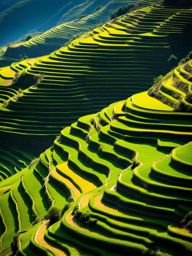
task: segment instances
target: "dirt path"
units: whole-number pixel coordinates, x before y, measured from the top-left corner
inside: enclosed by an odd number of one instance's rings
[[[60,256],[67,256],[67,254],[63,251],[58,248],[54,247],[45,241],[44,236],[47,229],[48,223],[50,221],[43,221],[41,225],[37,231],[36,235],[35,236],[35,242],[42,247],[47,249],[51,251]]]

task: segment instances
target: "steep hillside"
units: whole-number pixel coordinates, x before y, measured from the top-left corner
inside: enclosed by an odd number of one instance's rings
[[[39,59],[32,65],[26,68],[24,72],[20,74],[13,64],[11,68],[17,71],[17,76],[16,83],[12,86],[8,88],[2,88],[1,93],[7,100],[1,105],[0,116],[1,125],[0,128],[2,141],[13,141],[16,135],[22,135],[16,139],[18,143],[30,144],[30,141],[35,144],[35,136],[47,136],[46,141],[50,141],[47,137],[57,135],[62,128],[70,124],[82,115],[95,112],[113,102],[145,89],[152,83],[154,76],[165,73],[171,65],[168,61],[169,57],[174,53],[178,59],[188,50],[189,52],[191,35],[187,29],[191,27],[192,21],[192,9],[186,8],[171,7],[159,5],[160,6],[148,7],[137,10],[113,20],[73,41],[68,45],[49,55]],[[33,139],[23,139],[23,135],[33,136]],[[15,66],[23,69],[19,63]],[[13,134],[13,137],[8,135]]]
[[[21,151],[13,148],[11,147],[6,147],[4,146],[3,150],[1,147],[0,152],[0,182],[5,179],[17,173],[25,167],[34,159],[34,155],[29,154],[26,152]]]
[[[0,4],[0,11],[2,11],[8,9],[10,7],[12,7],[10,6],[18,2],[20,0],[8,0],[6,1],[1,1]]]
[[[76,122],[62,130],[60,136],[55,140],[53,145],[32,162],[29,166],[13,176],[0,183],[0,228],[2,251],[3,256],[9,254],[11,242],[14,253],[19,251],[20,255],[92,255],[114,256],[118,255],[151,256],[188,256],[192,254],[191,246],[192,236],[190,232],[192,193],[192,160],[191,156],[192,148],[192,113],[176,111],[171,107],[148,95],[147,91],[132,96],[125,100],[114,103],[97,113],[82,117]],[[190,68],[188,79],[192,73]],[[188,66],[189,62],[183,65]]]
[[[76,2],[69,2],[66,7],[66,11],[63,16],[62,20],[60,20],[60,24],[36,36],[31,37],[31,34],[26,38],[29,40],[14,43],[10,44],[2,55],[0,54],[1,57],[0,66],[4,66],[9,64],[14,61],[19,60],[22,58],[42,56],[43,55],[48,54],[57,49],[66,43],[86,32],[91,30],[95,27],[102,23],[107,21],[113,13],[115,13],[119,8],[124,6],[132,8],[139,0],[123,0],[119,1],[113,0],[85,1],[81,0]],[[146,5],[154,1],[148,0],[142,1],[141,6]]]
[[[27,34],[31,33],[35,33],[44,31],[54,26],[59,22],[63,22],[70,21],[81,18],[82,16],[87,15],[93,14],[98,8],[101,8],[109,4],[114,5],[111,10],[108,10],[108,15],[116,9],[127,4],[134,4],[137,0],[130,0],[132,1],[124,0],[119,1],[113,0],[97,0],[92,1],[88,0],[80,0],[72,1],[68,0],[64,1],[60,0],[48,0],[44,1],[36,0],[21,0],[13,1],[9,0],[4,3],[0,3],[0,20],[1,38],[0,45],[8,44],[26,36]],[[146,2],[151,2],[151,0],[146,0]],[[103,15],[107,14],[107,12],[104,12]],[[35,18],[33,17],[35,12]]]
[[[163,78],[160,77],[158,83],[153,86],[150,90],[149,94],[174,108],[175,110],[182,111],[188,111],[192,112],[192,77],[191,73],[192,69],[192,63],[191,59],[186,63],[182,64],[175,68]]]
[[[56,24],[65,11],[66,6],[69,1],[55,0],[57,1],[49,0],[44,1],[36,0],[18,0],[7,9],[0,12],[0,18],[1,38],[0,45],[4,45],[19,39],[32,31],[41,31],[47,29]],[[35,18],[33,17],[35,12]]]

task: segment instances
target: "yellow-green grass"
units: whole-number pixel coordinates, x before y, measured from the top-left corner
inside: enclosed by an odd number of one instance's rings
[[[57,49],[63,45],[68,43],[72,40],[92,29],[102,23],[106,22],[110,18],[111,14],[120,8],[126,6],[126,7],[131,6],[137,3],[137,0],[130,0],[132,1],[124,0],[117,1],[115,0],[108,0],[101,3],[94,2],[90,3],[82,0],[82,5],[79,3],[69,3],[66,7],[65,12],[69,8],[67,13],[71,19],[68,19],[64,14],[64,18],[60,20],[60,24],[55,26],[48,30],[42,33],[37,34],[32,36],[32,38],[26,41],[11,43],[9,47],[5,47],[0,49],[0,54],[4,60],[8,63],[11,61],[10,56],[14,57],[18,60],[26,56],[31,57],[36,57],[48,54],[53,51]],[[144,6],[154,2],[147,0],[142,2],[141,6]],[[71,8],[71,6],[76,5],[76,8]]]
[[[147,101],[152,98],[144,93],[135,95],[127,100],[121,101],[113,104],[98,113],[79,118],[77,122],[62,130],[61,135],[55,141],[53,146],[40,155],[40,159],[27,170],[21,171],[23,177],[14,176],[3,182],[2,189],[11,185],[11,181],[22,185],[28,196],[27,208],[23,206],[23,202],[19,198],[18,184],[8,188],[15,201],[15,206],[12,211],[17,215],[17,222],[11,224],[18,229],[32,222],[31,214],[35,213],[41,218],[37,220],[43,219],[48,209],[53,205],[61,209],[66,205],[61,221],[50,227],[44,236],[47,243],[44,247],[37,242],[29,227],[26,235],[22,235],[21,250],[28,252],[34,248],[34,256],[41,252],[49,254],[53,246],[52,254],[59,250],[73,254],[82,255],[81,251],[93,254],[108,255],[109,248],[113,248],[111,255],[124,255],[131,252],[135,255],[140,255],[154,244],[154,249],[169,253],[174,256],[184,255],[189,245],[188,239],[180,232],[171,232],[169,226],[177,227],[178,222],[185,214],[191,203],[191,173],[185,171],[185,165],[191,168],[190,153],[191,143],[183,144],[191,139],[192,126],[189,112],[176,115],[173,110],[154,98],[151,108]],[[11,241],[16,231],[12,228],[2,236],[2,245],[4,250],[8,250]],[[4,220],[4,214],[7,209],[2,200],[8,200],[4,193],[0,199],[2,203],[1,215]],[[27,216],[29,207],[31,213],[28,218],[23,217],[25,222],[19,216]],[[84,220],[82,216],[88,212],[89,221]],[[158,126],[158,130],[153,126],[154,121]],[[9,238],[5,244],[3,237]],[[10,217],[14,220],[12,214],[9,210]],[[166,155],[172,150],[172,154]],[[177,168],[177,162],[181,163]],[[166,135],[169,129],[169,136]],[[118,247],[113,245],[118,243]]]
[[[172,44],[168,39],[167,34],[175,35],[177,39],[182,38],[182,30],[186,25],[191,23],[191,9],[168,7],[159,5],[151,7],[143,8],[136,10],[109,22],[74,40],[68,45],[63,47],[49,55],[38,59],[33,65],[25,68],[26,76],[22,77],[24,82],[27,75],[43,74],[38,84],[32,86],[25,84],[25,88],[19,97],[12,98],[8,97],[8,101],[5,105],[1,107],[1,132],[28,135],[54,135],[58,134],[59,130],[70,124],[82,115],[97,111],[112,102],[123,99],[124,97],[147,88],[157,74],[167,72],[168,66],[164,64],[173,52]],[[170,27],[166,33],[166,27],[159,27],[161,23],[168,23],[174,24],[172,32]],[[24,68],[21,64],[12,64],[13,69],[18,71]],[[167,108],[163,104],[159,103],[163,108]],[[172,19],[173,14],[177,18]],[[177,54],[182,55],[178,50]],[[173,44],[177,44],[176,40]]]
[[[188,256],[191,241],[188,230],[184,232],[178,227],[179,222],[190,209],[191,203],[191,160],[192,114],[188,112],[176,112],[167,103],[154,98],[143,92],[134,95],[125,100],[110,105],[99,112],[80,118],[70,126],[62,130],[60,135],[49,149],[42,153],[38,159],[25,169],[0,183],[0,223],[4,226],[0,230],[2,248],[1,252],[3,256],[9,254],[14,235],[26,228],[27,232],[19,237],[19,250],[24,255],[57,255],[58,249],[70,255],[139,255],[146,254],[148,249],[157,252],[168,253],[172,256]],[[138,86],[132,90],[141,90],[141,83],[145,83],[138,75],[146,73],[146,68],[137,67],[138,72],[134,73],[134,66],[141,59],[141,55],[132,55],[132,50],[144,54],[142,61],[147,56],[153,60],[150,50],[158,51],[159,43],[165,36],[166,29],[171,33],[180,33],[185,23],[182,17],[188,13],[186,21],[190,20],[189,14],[191,10],[160,7],[156,6],[136,11],[94,30],[92,35],[75,40],[67,47],[37,61],[31,68],[27,68],[28,73],[44,72],[45,76],[39,84],[23,91],[22,98],[16,101],[12,99],[10,105],[6,106],[8,111],[1,118],[3,130],[8,128],[13,132],[23,134],[56,134],[58,129],[83,113],[85,108],[89,107],[90,114],[99,107],[104,106],[114,99],[119,99],[125,95],[127,83],[137,82]],[[54,225],[42,229],[47,244],[41,244],[37,238],[40,226],[33,226],[36,222],[41,223],[52,205],[62,210],[62,218]],[[187,72],[181,71],[188,82],[190,78],[190,61],[186,66]],[[117,56],[125,66],[115,67]],[[121,84],[117,85],[117,73],[122,76]],[[164,40],[162,47],[166,52],[169,47]],[[110,56],[114,56],[108,64],[110,68],[104,71],[103,67],[110,61]],[[181,27],[170,29],[174,21]],[[158,24],[154,23],[155,15],[159,16]],[[15,69],[20,70],[21,66],[16,64]],[[91,104],[88,95],[96,104]],[[116,85],[115,91],[108,90]],[[77,115],[69,119],[75,111]],[[94,59],[94,66],[89,63]],[[142,46],[144,37],[146,45]],[[166,90],[171,88],[169,82]],[[158,67],[162,60],[158,59]],[[108,80],[104,80],[108,72]],[[67,121],[62,124],[60,120]],[[132,73],[132,78],[127,81]]]
[[[188,61],[182,64],[181,64],[175,68],[169,73],[150,89],[150,95],[160,100],[171,107],[176,111],[191,111],[191,101],[190,99],[192,82],[191,79],[191,75],[190,68],[188,72],[188,67],[190,67],[191,60],[188,60]],[[182,102],[182,107],[181,105]]]
[[[4,147],[4,149],[1,149],[0,152],[0,179],[1,181],[15,174],[21,170],[31,162],[31,160],[35,157],[31,154],[28,154],[19,150],[15,149],[13,149],[10,147]]]

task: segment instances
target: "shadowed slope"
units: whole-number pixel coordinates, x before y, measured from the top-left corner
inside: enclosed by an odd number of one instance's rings
[[[142,90],[147,84],[151,83],[154,76],[158,73],[164,73],[168,66],[164,64],[172,53],[172,44],[170,43],[168,35],[177,35],[178,40],[185,36],[181,33],[186,24],[191,24],[191,9],[182,9],[157,6],[140,9],[97,28],[92,32],[77,39],[67,46],[55,52],[48,56],[41,58],[33,65],[26,69],[26,73],[22,75],[19,81],[27,87],[26,75],[43,74],[41,81],[35,85],[23,90],[23,95],[15,101],[10,98],[6,111],[1,110],[1,131],[8,133],[39,135],[55,135],[64,126],[69,124],[81,115],[97,111],[111,102],[115,100],[121,99],[126,95]],[[177,52],[178,56],[184,54],[181,52]],[[173,43],[176,45],[177,41]]]
[[[19,250],[22,255],[29,255],[30,251],[35,255],[53,255],[57,249],[50,250],[52,246],[71,255],[101,255],[109,255],[148,255],[148,250],[166,252],[173,256],[186,255],[190,247],[191,235],[182,235],[179,229],[175,230],[179,222],[190,208],[191,202],[191,172],[186,172],[186,167],[191,168],[190,152],[191,143],[175,148],[176,147],[191,140],[192,132],[191,113],[174,112],[172,108],[153,98],[152,99],[146,92],[135,95],[124,101],[114,103],[97,114],[83,117],[62,131],[60,137],[56,139],[53,146],[40,155],[40,158],[29,167],[0,184],[1,195],[0,200],[1,210],[3,255],[6,255],[14,234],[30,228],[32,223],[39,223],[27,232],[19,236]],[[46,233],[39,235],[40,221],[44,217],[49,208],[53,205],[62,210],[64,214],[60,222],[50,226]],[[40,242],[43,235],[46,243]],[[4,192],[7,187],[7,193]]]
[[[180,111],[192,111],[192,73],[191,75],[192,69],[192,60],[190,59],[187,63],[181,64],[177,67],[175,68],[163,78],[155,85],[150,89],[149,94],[156,98],[157,98],[169,105],[173,107],[175,110]]]
[[[119,1],[113,0],[102,0],[98,1],[78,1],[74,4],[73,2],[68,3],[66,7],[66,12],[63,16],[62,23],[50,29],[45,32],[28,39],[29,40],[10,44],[5,53],[2,54],[1,62],[0,66],[8,65],[13,58],[18,59],[18,60],[25,56],[32,57],[36,57],[48,54],[57,49],[66,43],[86,32],[94,28],[93,27],[97,26],[101,23],[106,22],[110,18],[111,14],[119,8],[123,6],[130,6],[130,8],[139,1],[135,0],[130,1],[126,0]],[[148,0],[141,4],[143,5],[153,2]]]

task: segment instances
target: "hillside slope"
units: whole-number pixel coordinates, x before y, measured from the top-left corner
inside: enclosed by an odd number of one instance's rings
[[[0,183],[0,210],[2,256],[8,255],[13,237],[17,234],[12,245],[14,252],[19,251],[20,255],[87,255],[118,256],[122,255],[147,256],[151,255],[160,256],[188,256],[192,254],[191,247],[192,236],[188,228],[189,224],[192,199],[192,160],[191,156],[192,148],[192,113],[186,112],[176,112],[173,108],[150,96],[147,91],[132,96],[125,100],[111,104],[98,113],[82,117],[76,122],[62,130],[60,136],[55,140],[53,145],[32,162],[29,166],[13,176]]]
[[[98,25],[107,21],[113,13],[114,13],[121,7],[132,7],[139,2],[136,0],[127,0],[115,1],[117,0],[83,1],[74,2],[69,2],[66,7],[66,11],[63,16],[62,20],[60,20],[60,24],[44,32],[32,37],[25,41],[18,42],[10,44],[2,55],[0,54],[1,57],[0,66],[4,66],[9,64],[14,61],[19,60],[25,57],[36,57],[48,54],[57,49],[66,43],[86,32],[91,30]],[[146,5],[154,1],[150,0],[146,0],[139,5],[143,6]]]
[[[59,19],[63,14],[65,10],[66,6],[69,1],[55,0],[57,1],[49,0],[44,1],[36,0],[21,0],[18,1],[7,9],[2,11],[0,14],[0,20],[1,36],[0,45],[4,45],[19,39],[32,31],[41,31],[49,28],[57,23]],[[35,20],[34,17],[34,11],[35,13]]]
[[[192,112],[192,78],[191,74],[192,68],[192,63],[190,58],[188,61],[182,64],[175,68],[170,72],[163,78],[159,79],[159,82],[153,86],[150,90],[150,95],[158,99],[174,108],[176,110],[184,111],[188,111]]]
[[[124,97],[143,90],[153,83],[154,76],[165,73],[171,66],[168,60],[173,53],[180,59],[191,48],[191,35],[189,32],[192,22],[192,8],[183,8],[158,5],[153,7],[146,7],[135,11],[111,21],[73,41],[68,45],[49,55],[39,59],[32,65],[17,63],[12,65],[11,69],[15,71],[17,75],[16,83],[10,87],[1,89],[1,95],[7,100],[1,105],[0,116],[1,125],[0,128],[2,142],[9,140],[10,144],[18,136],[16,141],[30,145],[31,141],[35,146],[35,136],[38,136],[37,141],[41,138],[46,137],[46,141],[51,141],[48,137],[57,135],[62,128],[70,124],[82,115],[95,112],[115,101],[123,99]],[[25,137],[24,140],[22,135],[29,136],[33,135],[33,139]]]

